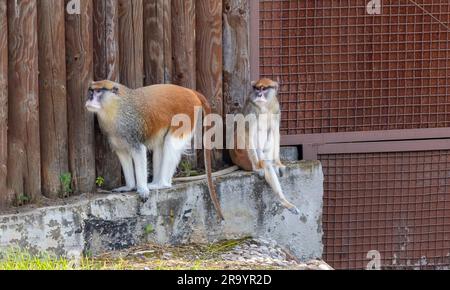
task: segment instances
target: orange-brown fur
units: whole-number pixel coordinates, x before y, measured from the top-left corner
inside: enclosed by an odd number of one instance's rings
[[[264,87],[277,86],[279,85],[274,81],[270,79],[266,78],[262,78],[253,85],[258,88]]]

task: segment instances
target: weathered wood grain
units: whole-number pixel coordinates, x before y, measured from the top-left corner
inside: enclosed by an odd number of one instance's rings
[[[7,189],[7,151],[8,141],[7,137],[8,119],[8,44],[7,37],[8,39],[7,16],[7,0],[0,0],[0,208],[6,206],[10,200]]]
[[[42,193],[48,197],[56,198],[62,189],[61,187],[60,176],[69,171],[68,160],[68,139],[67,116],[66,74],[65,45],[65,9],[64,2],[57,0],[40,0],[38,3],[38,18],[39,24],[38,28],[39,38],[39,98],[41,157],[42,183]]]
[[[196,80],[197,90],[207,97],[212,107],[214,113],[223,115],[223,91],[222,64],[223,60],[222,49],[222,1],[196,1]],[[214,150],[214,156],[213,161],[214,167],[219,167],[223,164],[222,159],[222,150]]]
[[[9,51],[9,84],[8,91],[9,95],[8,116],[9,127],[8,134],[8,186],[20,201],[24,201],[26,195],[28,200],[35,200],[41,196],[41,189],[40,146],[39,127],[38,66],[38,43],[37,20],[37,0],[28,0],[26,1],[8,1],[8,23],[9,39],[8,43]]]
[[[196,89],[196,51],[195,30],[196,26],[195,9],[195,0],[172,0],[171,3],[172,27],[172,42],[173,64],[173,70],[172,83],[193,89]]]
[[[93,5],[92,0],[81,0],[81,12],[79,15],[75,14],[66,14],[66,51],[67,73],[68,114],[69,134],[69,162],[70,168],[73,178],[74,189],[76,193],[83,192],[89,192],[95,189],[95,150],[94,127],[94,116],[85,110],[85,104],[88,88],[93,79],[93,33],[92,25]]]
[[[164,0],[146,0],[144,3],[144,53],[145,85],[164,83],[164,70],[165,72],[164,63],[164,31],[166,28],[164,25]]]
[[[119,17],[120,61],[120,78],[122,83],[127,86],[133,88],[138,88],[143,86],[144,80],[144,62],[143,49],[144,45],[143,40],[143,0],[119,0]]]
[[[172,28],[171,32],[172,46],[172,70],[171,83],[196,90],[196,48],[195,31],[196,27],[195,8],[195,0],[171,0],[171,6]],[[191,154],[183,157],[184,160],[190,163],[193,168],[197,168],[198,157],[199,155],[194,149]],[[194,140],[191,144],[193,149]]]
[[[173,68],[172,47],[172,17],[171,0],[163,0],[163,17],[164,35],[163,39],[164,45],[164,83],[172,83]]]
[[[94,45],[94,80],[100,80],[106,79],[118,82],[120,81],[119,58],[119,9],[118,0],[94,0],[94,16],[93,31],[94,37],[93,41]],[[111,149],[108,140],[102,133],[97,122],[95,122],[95,144],[96,166],[96,175],[104,178],[105,182],[105,188],[110,189],[118,187],[122,184],[121,165],[116,155]]]
[[[224,110],[224,114],[232,113],[236,113],[241,111],[244,105],[245,100],[250,91],[250,62],[249,39],[249,0],[224,0],[223,37],[223,80],[224,84],[223,88]]]

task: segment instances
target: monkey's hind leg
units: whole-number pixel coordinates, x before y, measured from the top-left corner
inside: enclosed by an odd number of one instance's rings
[[[281,163],[280,158],[280,133],[279,124],[277,121],[277,124],[274,130],[273,135],[273,141],[274,143],[273,150],[272,154],[275,168],[275,172],[279,175],[277,176],[283,177],[285,173],[286,169],[286,166]]]
[[[163,148],[163,144],[157,144],[152,148],[153,168],[153,178],[152,183],[148,184],[148,188],[151,190],[152,189],[156,189],[161,187],[161,176],[162,164]]]
[[[264,169],[265,173],[265,178],[267,182],[271,187],[277,196],[281,204],[292,213],[296,215],[297,215],[301,214],[297,207],[288,201],[287,200],[284,195],[276,173],[274,167],[270,162],[266,162],[265,165]]]
[[[136,185],[134,171],[132,158],[130,154],[128,152],[120,150],[121,151],[116,151],[116,153],[120,161],[124,175],[126,183],[126,186],[125,186],[112,190],[112,192],[130,192],[135,190],[136,189]]]
[[[178,165],[181,159],[182,154],[187,148],[191,141],[192,136],[185,138],[179,138],[170,134],[165,137],[164,143],[159,180],[149,185],[149,189],[157,189],[168,188],[172,187],[172,179]]]

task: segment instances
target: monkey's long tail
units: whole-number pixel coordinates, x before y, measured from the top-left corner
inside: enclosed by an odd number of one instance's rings
[[[268,183],[278,198],[280,202],[283,206],[284,207],[294,214],[298,215],[300,212],[297,207],[288,201],[284,195],[277,175],[273,166],[270,162],[265,162],[264,170],[266,183],[267,182]]]
[[[239,170],[239,167],[237,166],[233,166],[216,172],[211,173],[213,178],[224,176],[232,173]],[[201,175],[185,177],[181,177],[175,178],[173,180],[177,182],[189,182],[202,180],[207,178],[207,175],[205,174]]]
[[[211,199],[213,203],[219,217],[223,220],[225,220],[224,219],[221,207],[217,195],[216,190],[213,183],[212,174],[211,154],[211,150],[206,148],[206,145],[204,148],[204,152],[205,166],[207,178],[208,187]],[[211,108],[209,103],[205,97],[201,94],[197,92],[196,93],[196,94],[200,101],[201,101],[205,116],[211,114]],[[210,128],[205,128],[208,129]]]

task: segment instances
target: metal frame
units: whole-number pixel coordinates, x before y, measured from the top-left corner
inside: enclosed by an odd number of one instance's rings
[[[282,135],[282,145],[303,145],[303,159],[310,160],[320,159],[324,166],[325,179],[324,214],[324,231],[325,257],[343,268],[359,269],[366,266],[366,250],[374,250],[377,245],[384,258],[390,259],[394,255],[399,264],[386,266],[394,269],[409,268],[436,268],[449,266],[449,261],[447,256],[450,200],[449,192],[450,184],[450,128],[443,128],[433,124],[434,128],[374,131],[379,129],[392,128],[383,126],[371,127],[372,131],[349,131],[365,129],[355,125],[346,132],[291,135]],[[259,49],[265,45],[265,26],[260,31],[259,6],[260,2],[251,0],[250,43],[250,69],[252,79],[257,79],[266,73],[264,66],[259,65],[264,56],[264,50]],[[336,124],[323,130],[288,129],[285,133],[347,131],[345,127],[336,128]],[[426,265],[409,265],[410,259],[426,255],[430,263]],[[294,106],[292,117],[288,108],[286,118],[288,122],[299,118],[296,114],[300,109]],[[306,106],[300,114],[314,112],[315,108]],[[361,90],[365,96],[370,88],[362,86],[356,88]],[[449,114],[447,106],[443,111],[439,110],[434,114]],[[288,101],[288,105],[302,101],[294,98]],[[445,86],[445,98],[449,96],[448,85]],[[412,126],[400,126],[395,128],[419,128]],[[364,28],[363,35],[373,33]],[[339,88],[329,88],[327,92],[339,90]],[[407,245],[403,240],[412,239],[411,243]],[[364,67],[364,78],[369,70]],[[283,39],[290,38],[290,35],[283,35]],[[293,20],[290,14],[283,16]],[[275,62],[266,65],[276,67]],[[307,6],[308,11],[316,8]],[[389,47],[389,52],[398,53],[397,49],[393,52]],[[384,105],[380,102],[377,109]],[[402,117],[410,113],[405,111]],[[369,81],[377,81],[371,77]],[[305,65],[311,65],[311,60]],[[324,60],[320,65],[326,65]],[[314,21],[321,18],[317,16]]]
[[[433,140],[450,138],[450,128],[431,128],[429,129],[418,129],[371,131],[364,131],[337,133],[305,134],[299,135],[285,135],[281,137],[281,146],[303,145],[303,158],[307,160],[312,160],[317,159],[319,154],[336,153],[351,153],[352,150],[366,150],[363,152],[393,152],[388,148],[398,148],[394,150],[409,151],[440,149],[450,149],[450,143],[446,141]],[[250,1],[250,73],[252,80],[260,79],[260,45],[259,0],[252,1]],[[426,141],[403,142],[401,146],[397,145],[399,140],[428,140]],[[362,145],[355,145],[354,142],[367,142]],[[378,141],[391,141],[381,143]],[[344,146],[343,143],[351,143]],[[376,141],[378,143],[369,143]],[[345,150],[341,152],[338,150]]]

